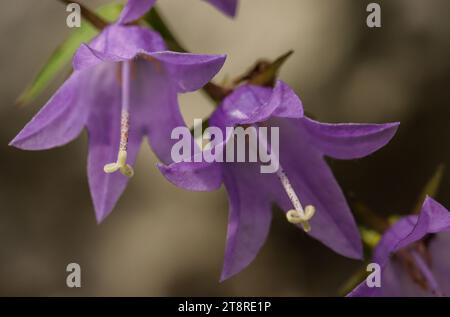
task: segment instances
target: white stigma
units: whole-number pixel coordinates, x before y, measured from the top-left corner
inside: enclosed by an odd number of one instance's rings
[[[310,205],[306,206],[304,209],[287,176],[283,170],[281,166],[277,172],[277,176],[278,176],[287,195],[292,203],[294,209],[289,210],[286,214],[287,219],[290,223],[297,224],[301,224],[305,232],[310,232],[311,228],[309,221],[314,215],[316,210],[314,206]]]
[[[277,161],[279,167],[276,173],[288,197],[292,204],[294,209],[287,211],[286,216],[287,220],[291,223],[296,224],[301,224],[304,231],[308,232],[312,229],[309,222],[314,215],[316,211],[315,207],[312,205],[307,205],[304,209],[288,177],[284,171],[281,165],[279,158],[272,153],[272,159]],[[264,133],[258,133],[258,146],[263,147],[263,150],[269,153],[271,147],[266,138]]]
[[[129,116],[130,94],[130,61],[126,61],[122,63],[122,107],[121,116],[120,135],[120,139],[119,150],[117,160],[115,163],[109,163],[104,166],[104,172],[109,174],[114,172],[119,171],[124,175],[131,178],[134,174],[134,170],[130,165],[126,163],[127,159],[127,151],[129,131]]]

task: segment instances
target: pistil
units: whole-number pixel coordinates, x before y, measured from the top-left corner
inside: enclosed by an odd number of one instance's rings
[[[305,232],[309,232],[311,230],[311,226],[309,222],[314,215],[316,211],[315,207],[312,205],[307,205],[304,209],[298,196],[293,188],[291,183],[280,162],[279,157],[274,153],[270,150],[271,146],[268,141],[264,133],[258,133],[257,131],[258,135],[258,146],[263,148],[262,150],[271,155],[271,159],[277,161],[278,171],[277,169],[276,173],[281,183],[283,188],[292,204],[294,209],[287,211],[286,216],[287,220],[291,223],[296,224],[300,224]],[[253,125],[257,130],[258,131],[257,125]]]
[[[280,166],[277,172],[277,175],[280,180],[282,185],[294,208],[290,210],[286,213],[286,217],[289,222],[295,224],[301,224],[305,232],[310,232],[311,228],[309,221],[314,215],[316,211],[314,205],[307,205],[304,209],[295,191],[292,186],[290,181],[283,169],[280,164]]]
[[[109,174],[114,172],[119,171],[124,175],[131,178],[134,174],[134,170],[130,165],[126,163],[127,159],[127,151],[129,131],[129,121],[130,91],[130,70],[131,66],[129,61],[122,62],[122,105],[121,116],[120,135],[120,139],[119,150],[117,160],[115,163],[109,163],[104,166],[104,172]]]

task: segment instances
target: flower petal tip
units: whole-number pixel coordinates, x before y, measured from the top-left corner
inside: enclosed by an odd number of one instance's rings
[[[13,147],[18,148],[20,149],[20,145],[18,145],[18,143],[16,139],[17,137],[13,139],[8,143],[8,147],[9,146]]]
[[[97,225],[101,225],[104,222],[108,215],[108,213],[106,213],[102,210],[103,211],[97,211],[96,209],[95,214]]]
[[[395,130],[395,132],[397,131],[400,126],[400,122],[391,122],[393,123],[389,123],[385,124],[385,128],[387,129],[391,129]]]
[[[347,244],[347,247],[343,248],[342,247],[339,251],[338,249],[334,249],[334,251],[341,255],[354,260],[360,260],[358,261],[364,260],[363,247],[362,242],[360,239],[357,241],[349,241],[347,242],[352,244],[350,245]]]
[[[98,203],[100,202],[94,200],[93,202],[96,221],[97,225],[104,223],[105,219],[111,214],[115,207],[115,204],[106,207],[106,203]]]
[[[41,145],[39,146],[31,141],[25,136],[21,136],[21,134],[19,134],[12,140],[7,145],[21,150],[33,151],[44,150],[52,148],[54,146],[46,146],[48,147]]]
[[[27,136],[23,134],[23,130],[17,134],[8,144],[8,146],[14,147],[18,149],[25,150],[30,150],[30,148],[26,146],[26,142]]]
[[[219,283],[223,283],[232,277],[236,274],[238,273],[227,272],[229,271],[224,269],[223,270],[220,277],[219,282]]]

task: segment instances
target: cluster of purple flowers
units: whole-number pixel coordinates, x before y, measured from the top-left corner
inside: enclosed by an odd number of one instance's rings
[[[258,162],[172,162],[171,149],[175,142],[171,137],[172,130],[185,124],[179,109],[177,94],[201,89],[219,72],[226,59],[226,55],[202,55],[169,51],[160,34],[134,22],[151,9],[156,0],[129,0],[117,21],[103,29],[90,43],[81,45],[73,58],[73,73],[42,109],[11,142],[13,146],[26,150],[43,150],[63,145],[74,140],[86,126],[89,137],[88,165],[87,169],[90,190],[98,223],[103,221],[111,212],[134,172],[133,165],[143,138],[147,137],[151,147],[161,162],[158,166],[165,177],[176,186],[194,191],[213,191],[224,185],[229,197],[229,219],[224,264],[221,279],[224,280],[238,273],[251,263],[264,243],[269,231],[273,204],[278,205],[286,214],[287,220],[341,255],[356,259],[363,257],[360,233],[343,193],[325,160],[325,156],[346,160],[365,157],[385,146],[396,133],[399,123],[373,124],[332,124],[315,121],[304,114],[302,102],[293,90],[285,83],[279,80],[273,85],[262,86],[245,82],[227,92],[209,119],[209,125],[221,128],[254,126],[277,127],[280,132],[279,168],[274,174],[260,174]],[[369,288],[364,282],[352,292],[350,296],[450,295],[450,281],[444,273],[450,262],[448,252],[439,251],[450,245],[450,215],[446,209],[428,197],[420,215],[402,218],[386,232],[375,250],[374,262],[379,263],[383,271],[382,288]],[[236,13],[238,0],[206,0],[232,18]],[[221,143],[208,151],[219,151],[227,144]]]

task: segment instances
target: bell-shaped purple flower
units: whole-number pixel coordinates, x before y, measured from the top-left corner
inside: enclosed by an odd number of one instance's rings
[[[173,128],[184,125],[177,101],[177,94],[197,90],[209,81],[221,69],[226,56],[179,53],[167,51],[164,43],[159,34],[138,26],[125,24],[138,18],[150,8],[154,1],[142,1],[130,0],[116,23],[107,27],[94,39],[88,44],[83,44],[76,53],[73,60],[74,72],[40,111],[10,143],[17,148],[28,150],[43,150],[63,145],[74,140],[86,126],[89,137],[88,176],[90,189],[98,222],[102,221],[111,211],[125,188],[129,177],[133,175],[132,166],[143,138],[148,137],[151,147],[162,162],[170,163],[171,133]]]
[[[447,209],[433,199],[428,197],[423,204],[420,215],[412,215],[400,219],[385,233],[375,249],[373,262],[378,264],[381,269],[380,287],[369,287],[365,280],[348,295],[353,297],[360,296],[364,297],[375,296],[387,297],[450,296],[450,278],[449,274],[450,262],[450,214]]]
[[[360,237],[355,222],[342,192],[324,158],[325,155],[340,159],[354,159],[366,156],[386,145],[396,132],[399,123],[379,124],[328,124],[315,121],[304,116],[302,103],[294,92],[284,83],[279,81],[274,88],[246,85],[240,87],[227,97],[213,114],[210,120],[210,126],[216,126],[223,130],[227,127],[245,126],[278,128],[279,134],[278,168],[275,173],[261,173],[261,162],[217,162],[195,162],[195,157],[188,161],[174,163],[168,166],[160,166],[160,169],[167,179],[176,185],[189,190],[208,191],[218,189],[223,182],[229,195],[230,211],[224,265],[221,279],[226,279],[242,270],[253,260],[264,243],[268,233],[272,215],[271,208],[274,202],[284,210],[289,221],[298,225],[312,236],[342,255],[353,258],[361,258],[362,248]],[[259,142],[270,150],[271,146],[266,135],[259,133]],[[227,143],[218,143],[208,151],[226,151]]]

